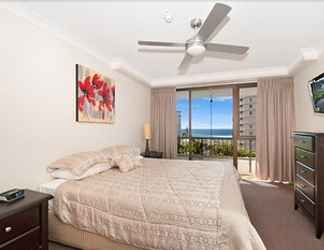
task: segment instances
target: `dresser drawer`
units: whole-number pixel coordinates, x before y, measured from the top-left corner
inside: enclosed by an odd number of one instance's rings
[[[40,224],[39,213],[39,209],[38,207],[34,207],[0,220],[0,244],[1,244],[18,236],[39,225]]]
[[[314,154],[310,152],[300,149],[296,147],[295,150],[295,154],[296,160],[312,168],[315,168],[314,164],[315,164],[314,158]]]
[[[297,190],[296,189],[295,196],[296,202],[303,208],[312,216],[314,216],[315,212],[314,214],[315,207],[314,203],[313,203],[305,197],[302,193]]]
[[[314,201],[315,199],[315,191],[314,187],[303,180],[299,177],[297,175],[296,180],[296,185],[297,189],[301,190],[307,197]]]
[[[40,248],[40,229],[41,228],[37,227],[25,234],[15,240],[9,242],[2,245],[0,245],[0,250],[39,250]]]
[[[297,162],[296,163],[296,171],[297,175],[301,177],[313,185],[315,185],[315,170],[311,168],[305,166]]]
[[[302,149],[309,151],[314,152],[314,137],[312,136],[300,135],[296,135],[294,136],[294,140],[295,146],[296,146]]]

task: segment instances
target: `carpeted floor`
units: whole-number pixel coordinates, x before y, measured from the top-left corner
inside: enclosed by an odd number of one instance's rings
[[[316,239],[315,234],[314,227],[310,220],[300,211],[294,211],[294,199],[292,186],[280,184],[274,184],[261,182],[247,181],[242,181],[241,184],[242,192],[245,202],[246,207],[252,223],[255,227],[265,244],[268,250],[324,250],[324,234],[320,240]]]
[[[49,250],[74,250],[74,248],[72,248],[64,246],[51,242],[49,244]]]
[[[299,211],[295,211],[293,203],[293,194],[292,187],[287,185],[258,182],[245,180],[241,182],[242,192],[248,213],[253,224],[259,233],[268,250],[324,250],[324,234],[320,240],[316,239],[313,225],[308,218]],[[51,243],[49,250],[72,250],[74,249]]]

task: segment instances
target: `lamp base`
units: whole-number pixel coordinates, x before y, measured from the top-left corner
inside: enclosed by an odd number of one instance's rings
[[[150,154],[149,143],[149,139],[146,139],[146,143],[145,152],[145,156],[148,156]]]

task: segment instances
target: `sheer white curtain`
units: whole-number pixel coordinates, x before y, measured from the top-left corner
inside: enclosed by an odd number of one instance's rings
[[[177,148],[177,143],[176,112],[176,88],[156,88],[152,90],[151,122],[152,126],[152,143],[151,145],[152,149],[163,152],[163,158],[173,158],[176,156]]]
[[[254,170],[256,176],[260,179],[274,181],[293,181],[293,143],[291,138],[295,123],[293,91],[293,80],[290,78],[267,78],[258,80],[256,110],[256,156],[257,160],[256,167]]]

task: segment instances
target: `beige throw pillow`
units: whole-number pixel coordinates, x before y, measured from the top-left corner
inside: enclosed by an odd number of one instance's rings
[[[89,152],[85,152],[77,153],[70,155],[64,157],[50,164],[47,169],[49,173],[59,169],[62,169],[70,171],[73,175],[81,176],[82,175],[89,169],[95,165],[101,163],[105,163],[109,166],[112,165],[102,152],[92,151]]]
[[[128,154],[123,154],[118,158],[116,158],[116,164],[122,173],[123,172],[127,172],[134,169],[138,167],[142,167],[143,165],[142,158],[138,156],[132,156]]]
[[[135,168],[135,165],[134,165],[132,160],[130,156],[125,154],[120,157],[116,159],[116,164],[119,168],[121,172],[127,172]]]
[[[110,146],[99,151],[102,152],[104,154],[105,158],[112,160],[111,161],[112,166],[118,166],[117,161],[117,159],[121,158],[122,155],[128,155],[131,157],[139,157],[140,155],[140,150],[138,147],[126,145],[113,145],[115,146]]]

